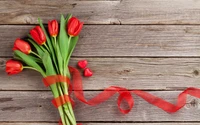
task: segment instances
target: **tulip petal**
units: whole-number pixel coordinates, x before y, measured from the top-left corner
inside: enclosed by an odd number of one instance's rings
[[[79,26],[74,34],[74,36],[77,36],[80,32],[83,26],[83,23],[80,23]]]
[[[51,21],[48,21],[48,31],[51,36],[53,34],[52,30]]]
[[[75,33],[79,23],[78,20],[73,20],[70,24],[68,28],[68,32],[71,36],[71,33],[74,37],[75,36],[74,33],[74,31]]]
[[[40,26],[36,26],[35,28],[38,33],[39,37],[41,40],[41,41],[45,42],[46,40],[45,34],[44,33]]]

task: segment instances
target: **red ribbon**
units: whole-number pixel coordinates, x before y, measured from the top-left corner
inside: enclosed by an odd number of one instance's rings
[[[69,68],[70,72],[72,76],[72,82],[73,86],[74,87],[70,88],[76,91],[73,91],[76,97],[78,99],[82,102],[86,104],[94,106],[99,104],[107,100],[114,95],[114,94],[119,93],[118,99],[117,100],[117,104],[120,111],[121,112],[124,114],[126,114],[130,112],[134,105],[134,100],[131,94],[135,94],[140,97],[147,101],[149,103],[169,113],[173,113],[177,111],[183,107],[186,103],[187,95],[190,95],[195,97],[200,98],[200,89],[189,87],[191,88],[188,88],[181,93],[179,95],[176,104],[173,104],[164,100],[149,93],[144,91],[136,90],[130,90],[130,91],[125,88],[120,87],[116,86],[111,86],[105,89],[104,90],[104,91],[100,93],[91,99],[90,100],[86,100],[83,93],[82,78],[79,72],[76,68],[70,67]],[[69,85],[69,79],[60,75],[56,75],[54,76],[49,76],[43,79],[43,80],[47,87],[48,86],[55,83],[56,82],[67,82]],[[123,100],[128,104],[129,108],[127,109],[122,109],[120,105]],[[50,80],[51,79],[54,79],[52,78],[56,78],[56,80]],[[68,101],[64,102],[60,104],[63,104],[67,102]],[[58,97],[59,99],[57,100],[60,100],[60,97]],[[51,78],[49,80],[48,79],[48,78]],[[70,90],[71,91],[72,93],[72,90]]]
[[[70,103],[73,102],[69,96],[70,95],[63,95],[61,96],[60,96],[56,98],[55,97],[52,101],[53,105],[57,108],[60,106],[64,105],[65,103],[70,102]]]
[[[53,84],[60,82],[65,82],[69,84],[70,83],[70,79],[64,76],[60,75],[51,75],[53,76],[48,76],[44,78],[43,77],[43,82],[46,87],[47,87]]]
[[[73,78],[72,80],[74,85],[74,90],[80,90],[78,91],[74,91],[75,95],[78,99],[84,103],[91,105],[96,105],[101,103],[105,101],[118,92],[119,93],[118,102],[118,107],[120,111],[124,114],[126,114],[130,112],[134,105],[134,101],[131,95],[132,92],[145,100],[149,103],[169,113],[173,113],[177,111],[183,107],[186,103],[187,95],[190,95],[195,97],[200,98],[200,89],[191,87],[189,88],[188,88],[181,93],[179,95],[176,104],[173,104],[164,100],[149,93],[144,91],[137,90],[133,90],[129,91],[125,88],[114,86],[107,88],[96,96],[88,101],[85,98],[83,94],[83,90],[81,76],[78,70],[72,67],[69,67],[71,73]],[[125,100],[127,104],[128,102],[129,108],[130,109],[123,110],[125,109],[121,109],[120,104],[122,100]]]

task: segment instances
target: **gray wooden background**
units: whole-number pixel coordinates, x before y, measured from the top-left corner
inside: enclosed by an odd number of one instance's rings
[[[37,18],[41,17],[46,24],[49,19],[59,19],[61,13],[63,14],[72,13],[82,21],[85,22],[79,41],[70,63],[74,67],[79,59],[87,59],[89,62],[89,66],[94,72],[94,76],[90,78],[83,78],[85,95],[88,99],[94,96],[105,88],[111,85],[116,85],[132,89],[141,89],[163,98],[175,104],[178,94],[187,87],[200,87],[200,14],[200,0],[65,0],[0,0],[0,99],[0,125],[56,125],[59,118],[57,111],[50,102],[52,96],[49,89],[45,88],[39,74],[33,71],[27,71],[15,76],[7,76],[4,70],[6,60],[12,57],[12,48],[14,40],[18,37],[24,37],[37,23]],[[135,106],[131,112],[127,115],[121,114],[118,110],[116,104],[117,95],[106,102],[98,106],[92,107],[76,101],[75,113],[77,120],[85,125],[129,125],[133,124],[138,125],[200,125],[200,103],[198,99],[188,96],[187,103],[185,107],[175,114],[169,114],[149,104],[135,95]]]

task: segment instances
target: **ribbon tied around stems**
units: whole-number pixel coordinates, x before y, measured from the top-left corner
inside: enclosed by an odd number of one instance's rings
[[[51,86],[49,85],[56,84],[58,82],[67,82],[65,83],[70,84],[70,79],[64,76],[60,75],[51,75],[53,76],[48,76],[44,78],[43,77],[43,82],[46,87]]]
[[[139,90],[128,90],[128,89],[116,86],[111,86],[107,88],[102,92],[97,95],[91,99],[90,100],[86,100],[83,92],[82,80],[81,76],[79,72],[76,68],[70,67],[69,68],[72,78],[71,80],[72,84],[70,84],[70,79],[61,75],[47,76],[47,77],[43,79],[45,86],[48,86],[56,83],[57,82],[64,82],[68,83],[70,87],[69,92],[73,92],[76,98],[82,102],[89,105],[94,106],[106,101],[107,100],[114,95],[114,94],[119,93],[119,95],[117,101],[118,109],[119,109],[121,113],[126,114],[130,112],[134,105],[134,100],[131,94],[134,94],[142,98],[151,104],[169,113],[173,113],[176,112],[183,107],[186,103],[187,95],[190,95],[195,97],[200,98],[200,89],[191,87],[188,88],[181,93],[179,95],[177,99],[177,104],[173,104],[160,98],[153,95],[147,92]],[[66,103],[67,102],[71,102],[72,104],[73,100],[67,95],[66,95],[53,99],[52,103],[57,107],[58,107]],[[128,104],[129,108],[127,109],[123,109],[121,108],[121,104],[123,100]]]

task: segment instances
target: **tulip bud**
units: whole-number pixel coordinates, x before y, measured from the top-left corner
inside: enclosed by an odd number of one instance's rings
[[[43,45],[46,41],[46,37],[43,31],[40,26],[37,26],[31,30],[30,33],[30,34],[35,41],[40,45]]]
[[[6,63],[6,71],[8,75],[11,75],[19,73],[23,70],[23,66],[21,62],[13,60],[8,60]]]
[[[83,24],[83,22],[81,22],[75,17],[73,17],[69,19],[67,26],[68,34],[71,36],[75,36],[79,35],[80,32],[82,28]]]
[[[18,39],[15,40],[13,50],[18,50],[26,54],[29,54],[31,52],[31,48],[29,44],[26,42],[18,38]]]
[[[53,21],[49,21],[48,24],[48,29],[50,36],[55,37],[58,35],[58,22],[55,20],[51,20]]]

